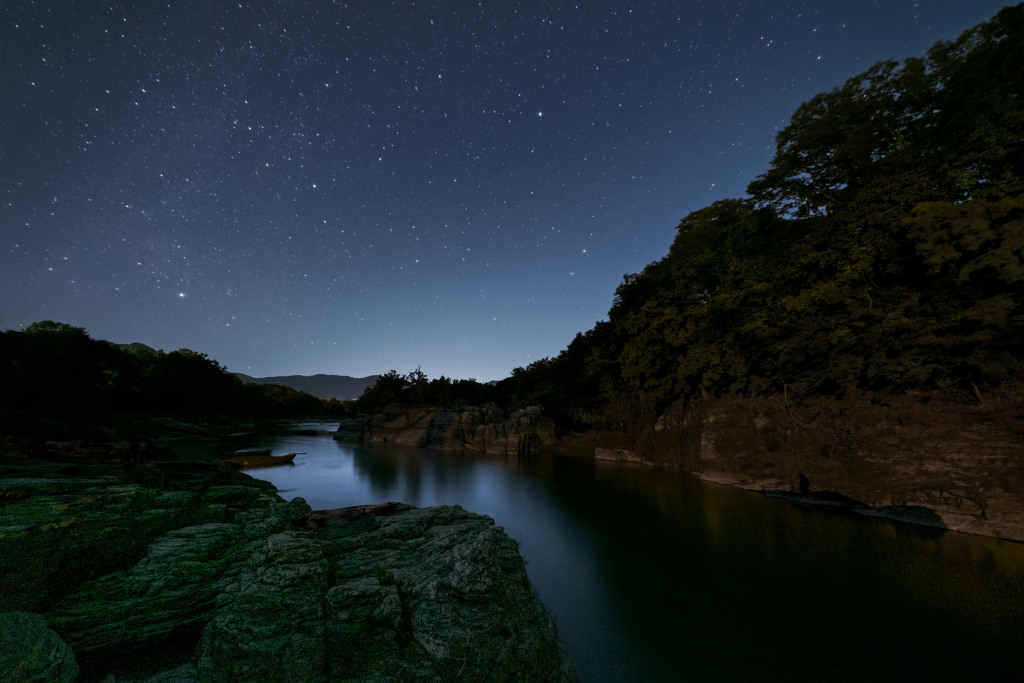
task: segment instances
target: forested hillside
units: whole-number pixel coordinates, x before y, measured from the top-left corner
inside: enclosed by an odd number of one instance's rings
[[[748,186],[748,197],[718,202],[684,217],[668,254],[637,274],[624,276],[607,319],[576,338],[560,356],[517,369],[502,389],[516,403],[542,403],[565,427],[649,425],[672,404],[716,396],[756,397],[785,394],[789,401],[817,397],[841,398],[855,391],[895,394],[924,390],[953,400],[982,401],[993,395],[1020,401],[1024,392],[1024,26],[1024,5],[1017,5],[950,42],[937,43],[924,57],[882,62],[802,105],[777,137],[777,151],[770,168]]]
[[[122,347],[89,337],[84,329],[44,320],[31,325],[23,331],[0,332],[0,427],[6,435],[48,439],[95,437],[108,430],[120,435],[131,421],[155,417],[171,417],[204,422],[259,418],[307,417],[318,415],[346,415],[347,407],[338,401],[325,401],[280,385],[247,385],[204,354],[184,348],[166,354],[138,344]]]

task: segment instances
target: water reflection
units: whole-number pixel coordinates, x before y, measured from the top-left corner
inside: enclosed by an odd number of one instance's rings
[[[1024,546],[955,533],[940,533],[834,511],[804,508],[792,502],[699,482],[684,475],[582,459],[547,457],[516,459],[398,447],[338,444],[328,437],[289,435],[269,443],[276,452],[307,452],[292,466],[251,472],[272,482],[288,497],[299,495],[318,509],[398,500],[416,505],[453,504],[491,516],[520,542],[532,582],[558,624],[561,635],[586,681],[783,679],[814,680],[954,680],[1021,679],[1024,672],[1019,646],[1024,640]]]

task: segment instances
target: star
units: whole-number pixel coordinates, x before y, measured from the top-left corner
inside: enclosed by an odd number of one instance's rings
[[[402,12],[364,11],[359,3],[334,3],[309,14],[314,3],[257,3],[222,18],[197,0],[174,3],[111,3],[111,12],[52,12],[52,3],[2,3],[0,68],[7,78],[0,127],[6,134],[0,174],[0,292],[4,292],[3,324],[16,329],[46,318],[82,327],[94,338],[143,342],[155,348],[194,348],[225,364],[263,375],[335,373],[361,376],[422,366],[429,374],[499,380],[527,358],[554,357],[579,333],[606,317],[621,277],[665,256],[681,217],[721,199],[736,198],[770,165],[776,135],[799,105],[883,60],[914,56],[996,14],[1006,0],[932,0],[926,30],[912,3],[864,3],[855,14],[832,2],[810,11],[805,0],[752,3],[741,16],[714,3],[603,1],[595,12],[553,3],[410,3]],[[494,311],[520,335],[514,344],[497,330],[473,324]],[[54,245],[66,246],[77,258],[59,262]],[[118,307],[103,300],[117,286]],[[180,306],[152,305],[177,298]]]

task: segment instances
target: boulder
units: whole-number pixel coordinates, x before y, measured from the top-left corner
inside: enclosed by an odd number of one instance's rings
[[[41,615],[16,611],[0,613],[0,679],[9,683],[17,683],[33,681],[44,681],[59,683],[74,681],[78,677],[79,670],[73,651],[48,625]]]
[[[36,495],[5,505],[0,537],[0,572],[6,579],[0,583],[0,605],[9,609],[45,611],[59,594],[86,579],[129,567],[144,556],[151,541],[167,530],[204,520],[199,494],[180,491],[163,491],[131,484],[107,484],[96,486],[84,482],[76,488],[59,493]]]
[[[57,605],[50,617],[55,628],[65,635],[70,645],[81,654],[117,649],[122,652],[156,645],[169,636],[205,624],[211,616],[217,596],[225,590],[224,575],[240,553],[238,546],[246,539],[235,524],[205,524],[172,531],[153,542],[146,557],[129,570],[114,572],[81,585]]]
[[[266,490],[266,484],[234,471],[224,471],[213,465],[174,462],[153,466],[123,467],[117,458],[94,466],[62,454],[57,461],[6,458],[0,472],[0,577],[0,610],[19,610],[44,613],[51,609],[56,601],[83,582],[114,572],[128,570],[146,555],[151,542],[173,529],[210,522],[230,521],[239,511],[253,507],[257,498],[264,495],[262,506],[280,498]]]
[[[382,514],[330,521],[319,536],[338,582],[328,592],[328,628],[338,646],[329,648],[333,674],[342,679],[373,680],[571,680],[573,675],[550,618],[531,589],[517,543],[488,517],[467,512],[455,505],[420,509],[398,505]]]
[[[260,681],[281,680],[319,682],[327,680],[324,604],[327,591],[327,564],[319,544],[307,535],[292,531],[284,531],[270,536],[256,546],[220,597],[220,605],[203,631],[195,667],[201,681]]]

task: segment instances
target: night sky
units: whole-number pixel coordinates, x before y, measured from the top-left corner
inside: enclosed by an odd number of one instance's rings
[[[426,375],[492,380],[558,351],[606,315],[621,277],[665,256],[681,217],[718,199],[744,196],[746,185],[769,167],[775,136],[802,102],[887,58],[909,58],[989,18],[1009,2],[978,0],[812,0],[625,2],[388,2],[48,1],[4,0],[0,19],[0,329],[18,329],[42,319],[84,327],[93,338],[203,351],[231,370],[257,376],[326,373],[360,376],[421,366]]]

